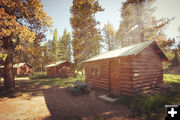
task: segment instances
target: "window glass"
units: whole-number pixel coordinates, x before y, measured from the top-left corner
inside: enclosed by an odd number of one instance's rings
[[[91,75],[96,76],[100,76],[100,66],[95,66],[91,68]]]

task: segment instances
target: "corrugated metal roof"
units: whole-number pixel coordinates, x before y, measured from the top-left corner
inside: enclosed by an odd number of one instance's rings
[[[16,63],[18,64],[14,64],[13,67],[13,68],[17,68],[22,66],[26,64],[27,63]],[[0,68],[4,68],[4,66],[0,66]]]
[[[65,62],[68,62],[66,61],[60,61],[56,62],[56,63],[45,66],[46,67],[55,67]]]
[[[13,67],[16,68],[20,67],[21,66],[25,65],[25,63],[16,63],[18,64],[14,64]]]
[[[136,55],[139,53],[152,43],[154,42],[153,40],[149,40],[147,41],[133,45],[118,49],[103,53],[99,55],[93,57],[83,62],[95,61],[96,60],[111,58],[123,56]]]

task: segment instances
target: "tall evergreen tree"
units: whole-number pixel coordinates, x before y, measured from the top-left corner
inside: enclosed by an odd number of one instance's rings
[[[125,46],[133,44],[147,40],[158,40],[159,36],[160,38],[160,33],[162,32],[164,28],[171,20],[169,19],[159,19],[157,20],[153,15],[155,8],[151,5],[153,4],[155,0],[127,0],[127,1],[123,3],[121,15],[122,20],[120,23],[119,29],[117,33],[116,32],[117,45],[121,47],[121,46]]]
[[[60,60],[64,60],[71,61],[71,33],[69,32],[68,34],[67,29],[65,29],[63,34],[61,38],[60,36],[59,43],[59,54],[58,55]]]
[[[115,49],[115,32],[113,27],[111,23],[110,25],[109,21],[107,24],[105,24],[103,29],[104,41],[106,45],[107,48],[105,48],[109,51]]]
[[[72,15],[72,17],[70,18],[72,29],[73,27],[73,39],[72,43],[73,49],[73,55],[77,70],[82,68],[81,62],[94,55],[98,54],[100,50],[100,40],[102,40],[100,36],[100,32],[96,27],[96,26],[99,22],[96,21],[94,17],[96,13],[103,10],[99,4],[97,0],[73,0],[73,6],[72,6],[70,11]]]
[[[59,53],[58,44],[58,31],[56,27],[54,31],[53,32],[52,48],[52,51],[51,52],[53,61],[56,62],[57,62],[59,58],[58,57],[58,51]]]

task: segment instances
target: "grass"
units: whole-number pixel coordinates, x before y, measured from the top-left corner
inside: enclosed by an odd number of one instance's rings
[[[166,74],[164,74],[164,81],[167,83],[180,83],[180,75]]]
[[[15,82],[16,84],[15,89],[16,87],[16,89],[12,91],[8,91],[8,93],[5,91],[3,86],[0,86],[0,97],[14,97],[21,96],[25,94],[32,95],[39,95],[38,91],[42,91],[41,90],[50,88],[55,87],[60,87],[73,86],[72,82],[77,81],[85,81],[85,77],[82,75],[77,75],[77,77],[69,78],[48,78],[45,73],[41,72],[42,73],[38,72],[40,73],[36,73],[30,76],[26,76],[23,78],[24,77],[16,78]]]

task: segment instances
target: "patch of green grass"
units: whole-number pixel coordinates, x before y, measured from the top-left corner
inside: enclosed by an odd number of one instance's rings
[[[47,76],[45,72],[35,72],[37,73],[33,73],[33,75],[30,75],[29,78],[32,79],[43,79],[47,78]]]
[[[73,83],[71,82],[80,81],[84,82],[85,80],[85,79],[84,75],[77,75],[76,77],[70,78],[47,78],[45,74],[46,73],[36,73],[30,77],[32,79],[25,79],[19,78],[21,79],[16,78],[15,84],[16,82],[15,90],[12,92],[7,92],[5,91],[3,86],[0,86],[0,97],[9,97],[14,96],[14,97],[22,95],[21,92],[23,91],[27,91],[30,92],[29,95],[36,95],[40,91],[43,89],[47,89],[53,87],[62,87],[73,86]],[[26,92],[22,92],[24,93]]]
[[[180,83],[180,75],[166,74],[164,74],[164,79],[165,83],[173,83],[171,82],[176,83]]]
[[[180,104],[180,75],[176,75],[166,74],[164,76],[164,81],[172,87],[165,93],[167,94],[157,94],[152,96],[152,95],[145,94],[133,97],[121,96],[119,100],[114,103],[115,104],[120,104],[124,105],[129,108],[132,112],[131,111],[130,117],[136,117],[140,119],[147,120],[163,120],[165,116],[164,111],[165,113],[165,105],[176,104]]]
[[[51,86],[62,87],[71,86],[73,85],[72,82],[77,81],[84,81],[85,79],[83,75],[78,75],[77,77],[69,78],[49,78],[41,79],[43,78],[37,79],[24,80],[18,81],[16,83],[17,87],[22,88],[30,87],[33,88],[42,88],[46,86]]]

